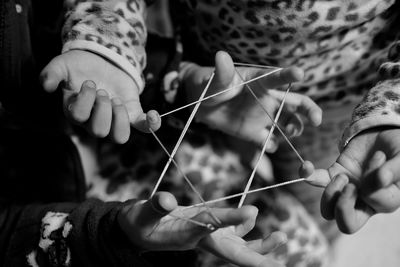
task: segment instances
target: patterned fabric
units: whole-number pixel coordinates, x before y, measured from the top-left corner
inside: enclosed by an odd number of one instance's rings
[[[212,65],[215,52],[219,50],[226,50],[236,61],[279,66],[298,66],[306,72],[304,81],[294,86],[293,90],[309,95],[321,104],[326,102],[343,105],[355,106],[357,101],[380,79],[386,79],[397,75],[396,45],[399,34],[398,26],[400,2],[395,0],[341,1],[292,0],[284,1],[232,1],[228,0],[200,1],[182,1],[171,1],[173,18],[180,29],[186,58],[202,64]],[[89,50],[105,56],[130,74],[138,84],[143,89],[143,78],[139,77],[146,63],[144,48],[146,37],[146,30],[143,17],[145,6],[144,1],[114,1],[110,2],[70,1],[77,6],[71,10],[64,28],[64,51],[75,49]],[[378,125],[365,120],[356,124],[351,123],[343,138],[344,145],[358,132]],[[388,115],[380,125],[389,123]],[[378,76],[377,70],[380,65],[380,72],[388,74]],[[393,82],[387,85],[400,90]],[[381,65],[388,60],[392,62]],[[361,114],[366,115],[364,108]],[[359,114],[352,118],[357,119]]]
[[[383,125],[389,126],[400,126],[400,123],[398,118],[400,113],[399,107],[400,97],[400,40],[392,45],[388,53],[388,57],[389,61],[381,65],[378,72],[381,80],[376,86],[371,89],[361,102],[355,109],[352,116],[351,123],[344,133],[341,144],[341,148],[345,147],[348,142],[356,135],[360,132],[366,129]]]
[[[119,66],[129,74],[139,86],[140,90],[143,90],[144,84],[142,72],[146,64],[146,55],[144,50],[147,34],[143,16],[145,5],[144,1],[104,1],[100,2],[86,1],[67,1],[67,7],[71,8],[67,15],[66,20],[63,30],[63,52],[75,49],[88,50],[99,54],[110,60]]]
[[[301,0],[279,1],[238,1],[221,0],[217,1],[197,1],[191,6],[181,9],[185,4],[180,4],[179,14],[173,14],[178,17],[187,58],[207,64],[213,64],[214,53],[219,50],[224,50],[231,54],[235,61],[278,66],[297,66],[305,70],[305,80],[293,88],[316,99],[327,97],[336,101],[344,98],[344,95],[336,97],[339,92],[348,94],[348,88],[355,85],[359,86],[361,81],[370,83],[375,80],[377,67],[387,58],[387,52],[398,31],[394,21],[397,15],[393,0],[385,1],[376,0],[362,1],[329,1]],[[174,1],[170,4],[178,5],[178,1]]]
[[[40,239],[38,249],[33,251],[27,255],[27,261],[29,266],[36,267],[40,266],[45,264],[46,260],[40,260],[39,254],[43,257],[49,257],[50,264],[53,266],[70,266],[71,262],[71,253],[66,241],[69,234],[73,227],[70,223],[66,221],[68,214],[59,212],[48,212],[42,219],[42,225]],[[62,251],[58,254],[57,250]]]

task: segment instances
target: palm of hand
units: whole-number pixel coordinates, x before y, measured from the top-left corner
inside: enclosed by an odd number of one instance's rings
[[[268,133],[267,126],[270,126],[272,123],[263,109],[257,103],[252,95],[242,86],[238,88],[240,91],[237,95],[228,101],[223,102],[219,104],[208,106],[205,105],[200,108],[198,112],[198,119],[212,127],[217,128],[225,133],[245,139],[250,141],[261,142]],[[264,96],[259,99],[267,110],[269,114],[273,115],[279,105],[279,99],[269,96]],[[259,88],[254,87],[255,91],[259,90]]]
[[[170,214],[163,217],[160,220],[154,227],[150,227],[144,230],[143,233],[146,245],[151,250],[161,250],[167,248],[170,250],[184,250],[196,248],[201,239],[204,237],[199,230],[193,230],[200,227],[201,231],[207,230],[208,232],[212,232],[201,226],[194,225],[193,223],[180,219],[183,218],[190,218],[195,221],[207,221],[208,214],[204,212],[199,212],[199,209],[195,208],[187,209],[178,206],[177,208],[173,210]]]
[[[132,242],[147,250],[185,250],[200,247],[228,261],[241,266],[251,266],[264,267],[281,266],[274,261],[264,256],[271,251],[277,246],[285,242],[285,236],[280,233],[273,233],[268,238],[249,241],[244,241],[241,237],[248,233],[254,226],[257,213],[257,209],[253,207],[245,206],[240,209],[226,209],[212,208],[214,215],[220,219],[222,224],[217,224],[204,207],[195,208],[175,207],[171,204],[169,209],[174,208],[168,213],[160,212],[159,208],[155,209],[154,202],[144,201],[146,202],[139,202],[135,208],[126,207],[119,218],[122,229],[127,232]],[[208,224],[218,225],[219,228],[212,233],[212,229],[197,225],[193,221]],[[181,218],[189,218],[193,220],[192,223]]]
[[[43,70],[41,74],[42,84],[45,90],[49,92],[53,92],[61,85],[63,92],[63,105],[66,116],[74,123],[80,125],[94,136],[102,138],[108,136],[114,141],[118,143],[125,143],[128,139],[130,135],[130,125],[141,131],[147,132],[149,128],[156,131],[160,126],[161,122],[157,112],[153,111],[144,114],[139,98],[139,89],[136,83],[129,75],[119,68],[100,56],[87,51],[73,50],[65,53],[53,59]]]

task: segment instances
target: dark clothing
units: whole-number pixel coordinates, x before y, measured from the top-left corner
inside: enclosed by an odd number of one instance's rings
[[[80,159],[77,149],[65,131],[60,94],[48,94],[43,91],[38,80],[40,70],[55,56],[61,51],[60,31],[62,20],[62,1],[46,0],[27,1],[19,0],[0,0],[0,168],[0,266],[24,266],[37,264],[39,266],[104,266],[145,266],[116,223],[116,216],[124,203],[106,203],[95,200],[85,200],[86,186]]]

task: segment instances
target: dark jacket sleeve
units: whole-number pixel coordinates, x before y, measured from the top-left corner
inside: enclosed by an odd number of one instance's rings
[[[124,235],[117,224],[117,214],[124,204],[119,202],[103,202],[96,200],[89,200],[80,204],[70,203],[63,203],[40,205],[30,205],[22,206],[1,202],[0,207],[0,266],[7,266],[94,266],[147,266],[140,256],[139,250],[132,245]]]

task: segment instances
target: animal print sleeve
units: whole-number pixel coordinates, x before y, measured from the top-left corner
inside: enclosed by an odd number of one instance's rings
[[[145,266],[144,262],[140,256],[138,251],[122,233],[117,224],[116,216],[124,204],[117,202],[103,202],[96,200],[89,200],[81,204],[63,203],[42,205],[38,204],[25,206],[0,203],[0,258],[1,266],[25,266],[40,267],[45,266],[49,267],[64,266]]]
[[[146,64],[146,56],[144,48],[147,36],[147,33],[144,20],[144,14],[146,5],[144,0],[92,1],[88,0],[66,0],[65,3],[67,9],[66,18],[62,33],[63,45],[63,53],[73,49],[87,50],[103,56],[118,66],[132,77],[137,84],[140,92],[144,89],[144,81],[142,72]]]
[[[400,127],[400,41],[393,44],[388,53],[388,61],[380,66],[379,71],[380,82],[370,90],[363,100],[355,109],[353,113],[350,125],[345,129],[340,146],[341,151],[349,143],[352,138],[362,131],[371,128],[379,126],[396,126]]]

